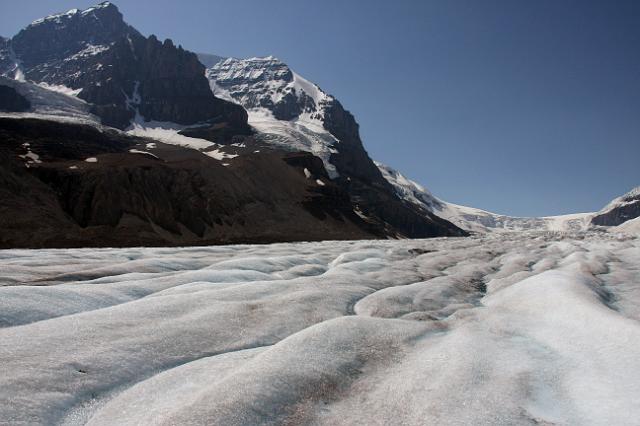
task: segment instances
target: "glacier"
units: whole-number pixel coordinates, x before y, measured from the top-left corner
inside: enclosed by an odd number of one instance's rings
[[[445,201],[435,196],[427,189],[418,183],[408,178],[398,171],[386,165],[376,161],[375,163],[385,179],[390,183],[396,193],[400,198],[424,211],[430,212],[472,233],[483,233],[525,231],[578,232],[605,226],[604,230],[610,226],[614,233],[621,229],[623,222],[637,217],[640,204],[640,187],[636,187],[625,194],[616,198],[597,212],[577,213],[553,216],[537,217],[517,217],[494,213],[477,208],[459,205]],[[613,223],[608,223],[607,216],[614,216]],[[627,225],[625,229],[632,229],[634,225]]]
[[[497,424],[636,424],[640,413],[640,238],[628,228],[612,232],[547,232],[493,233],[469,237],[420,240],[352,241],[175,248],[0,250],[0,358],[4,370],[0,377],[0,421],[7,424],[208,424],[231,425],[278,424],[420,425]]]

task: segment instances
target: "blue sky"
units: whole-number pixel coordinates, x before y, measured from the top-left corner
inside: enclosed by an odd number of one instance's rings
[[[511,215],[532,216],[599,210],[608,200],[640,184],[640,1],[538,0],[339,1],[249,0],[224,1],[124,0],[115,2],[127,21],[143,33],[171,39],[191,50],[240,57],[274,55],[336,97],[357,117],[366,149],[373,158],[393,166],[446,200]],[[95,1],[75,0],[26,0],[0,3],[0,35],[11,36],[34,19],[55,12],[91,6]]]

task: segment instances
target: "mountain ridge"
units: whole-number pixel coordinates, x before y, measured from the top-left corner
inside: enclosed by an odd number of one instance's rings
[[[8,76],[19,72],[26,80],[67,87],[78,92],[77,96],[93,105],[92,112],[100,117],[103,124],[122,129],[127,128],[138,110],[147,120],[168,121],[186,125],[213,119],[241,128],[246,125],[246,116],[240,108],[214,96],[209,89],[204,70],[196,55],[176,45],[168,38],[162,43],[153,35],[146,37],[124,21],[124,17],[112,2],[104,2],[84,10],[75,9],[36,20],[14,36],[4,50],[4,68],[0,73]],[[134,97],[140,100],[134,105],[130,102]]]
[[[324,229],[333,238],[344,236],[406,238],[467,235],[467,231],[476,233],[535,230],[578,231],[601,225],[616,226],[640,215],[636,197],[611,206],[610,211],[543,218],[517,218],[449,203],[434,197],[429,191],[394,170],[372,160],[364,147],[355,117],[335,98],[273,56],[240,59],[193,53],[167,39],[161,42],[153,34],[146,38],[126,22],[114,3],[104,2],[82,11],[77,9],[36,20],[11,39],[0,39],[0,85],[13,99],[0,116],[55,121],[80,126],[92,126],[102,130],[119,129],[130,142],[130,150],[122,148],[117,154],[124,164],[148,168],[151,177],[166,173],[166,166],[184,158],[197,158],[201,168],[214,164],[233,171],[238,179],[249,181],[269,166],[293,183],[302,175],[306,182],[281,200],[294,212],[300,206],[322,224],[329,221],[335,229]],[[229,226],[240,226],[230,241],[226,230],[203,231],[206,227],[228,225],[215,214],[199,221],[208,225],[185,225],[201,215],[193,210],[190,217],[174,214],[181,209],[180,196],[159,207],[160,193],[141,204],[133,199],[144,195],[143,187],[130,186],[136,197],[106,188],[117,201],[112,207],[104,204],[95,193],[80,203],[93,212],[97,202],[110,218],[138,217],[149,244],[197,244],[249,240],[248,216]],[[10,136],[21,141],[5,159],[12,158],[11,170],[21,163],[58,194],[62,212],[67,211],[73,191],[60,191],[58,180],[72,180],[78,192],[91,193],[96,177],[73,163],[78,158],[52,157],[42,142],[29,143],[28,131]],[[231,188],[234,196],[252,204],[272,188],[261,183]],[[92,167],[118,174],[123,171],[112,169],[115,152],[102,159],[98,154]],[[200,168],[195,174],[210,176],[200,182],[229,179],[223,171],[214,176]],[[273,241],[304,238],[304,233],[287,236],[284,227]],[[201,190],[190,195],[196,204],[209,203]],[[71,215],[81,227],[97,224]],[[307,231],[309,239],[322,239],[319,234]],[[108,225],[117,229],[120,221],[111,219]],[[41,129],[56,129],[56,125],[38,125]],[[15,129],[17,124],[4,120],[4,125]],[[128,172],[144,181],[150,177]],[[175,173],[185,173],[182,168],[172,166]],[[154,160],[140,163],[140,155]],[[259,238],[268,242],[268,232]],[[164,219],[158,219],[158,211],[163,211]],[[248,160],[264,156],[264,161]],[[56,167],[67,167],[64,174]],[[259,168],[250,171],[249,163]]]
[[[273,133],[249,124],[249,115],[240,103],[217,98],[197,56],[168,40],[162,42],[152,35],[146,38],[126,23],[115,5],[109,2],[82,11],[74,10],[37,20],[4,45],[12,50],[13,67],[5,67],[2,84],[32,102],[28,112],[1,112],[0,128],[9,144],[3,148],[0,186],[9,201],[0,214],[5,247],[47,247],[83,245],[179,245],[365,238],[459,236],[467,234],[454,225],[401,200],[373,164],[363,146],[354,117],[332,97],[324,106],[318,96],[325,96],[314,84],[290,73],[286,79],[298,81],[301,96],[314,91],[300,107],[298,95],[287,97],[291,110],[269,124],[294,130],[276,142]],[[124,140],[114,152],[87,152],[76,138],[62,139],[55,134],[70,134],[72,127],[92,146],[101,138],[85,129],[89,126],[108,136],[105,142]],[[30,194],[43,198],[53,220],[43,220],[37,210],[16,225],[7,220],[29,205]],[[92,39],[96,18],[112,30]],[[317,157],[312,145],[326,149],[329,155]],[[323,122],[310,114],[322,106]],[[25,53],[31,43],[49,46]],[[167,189],[165,193],[152,189],[158,185]],[[306,122],[293,123],[306,113]]]
[[[640,216],[640,187],[635,188],[623,195],[614,199],[599,211],[595,212],[578,213],[543,217],[518,217],[494,213],[486,210],[454,204],[441,200],[421,185],[411,180],[392,168],[381,163],[376,163],[386,177],[392,184],[400,197],[453,223],[465,230],[476,233],[506,232],[513,231],[523,232],[528,231],[547,231],[572,232],[593,229],[599,226],[606,226],[614,228]]]
[[[263,135],[271,135],[271,140],[289,146],[297,146],[313,153],[322,159],[329,174],[332,178],[348,189],[354,204],[361,213],[369,219],[400,230],[402,235],[428,235],[429,227],[420,226],[420,217],[438,227],[446,226],[447,222],[429,212],[416,210],[414,206],[396,200],[394,190],[367,154],[359,134],[359,126],[352,114],[333,96],[326,93],[317,85],[297,74],[283,62],[273,56],[242,59],[228,58],[207,69],[206,73],[213,91],[223,98],[237,103],[247,109],[249,118],[248,122]]]

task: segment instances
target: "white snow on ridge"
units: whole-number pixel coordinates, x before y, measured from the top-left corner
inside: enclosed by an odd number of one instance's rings
[[[299,121],[290,121],[276,120],[270,112],[266,110],[255,109],[249,111],[249,124],[260,133],[260,140],[287,150],[297,150],[310,152],[322,160],[326,170],[330,177],[334,178],[338,176],[336,168],[330,161],[331,155],[337,151],[332,146],[339,141],[327,131],[320,131],[311,124]]]
[[[320,106],[324,102],[331,100],[331,96],[328,95],[319,88],[316,84],[311,82],[294,72],[292,72],[294,77],[293,82],[293,86],[297,92],[304,92],[308,96],[312,98],[316,106]]]
[[[385,178],[394,188],[396,192],[401,198],[453,223],[457,226],[468,231],[481,233],[538,230],[565,232],[586,230],[589,226],[594,213],[582,213],[544,217],[515,217],[497,214],[476,208],[458,205],[441,200],[433,195],[421,185],[409,179],[390,167],[380,163],[375,162]]]
[[[405,425],[514,424],[635,424],[640,412],[636,399],[640,389],[640,239],[628,236],[589,232],[572,235],[533,233],[496,233],[472,238],[387,241],[358,241],[207,247],[0,251],[0,358],[4,362],[0,380],[0,418],[9,423],[118,425],[139,424],[401,424]]]
[[[47,17],[36,19],[29,25],[33,26],[38,25],[46,21],[54,21],[57,23],[62,23],[64,19],[67,19],[72,17],[80,12],[79,9],[74,8],[65,12],[47,16]]]
[[[34,163],[38,164],[43,162],[40,159],[39,155],[33,152],[32,152],[29,147],[28,150],[26,154],[18,156],[22,158],[28,162],[26,163]]]
[[[60,13],[51,15],[41,18],[35,20],[29,25],[35,26],[43,23],[47,21],[52,21],[58,24],[61,24],[79,14],[83,16],[87,15],[97,10],[109,7],[112,3],[106,1],[81,11],[76,8]]]
[[[227,160],[237,157],[237,155],[226,153],[220,150],[220,145],[204,139],[189,137],[179,134],[180,131],[190,127],[169,122],[150,121],[146,121],[138,113],[130,127],[125,130],[130,135],[149,138],[168,144],[180,146],[197,150],[210,157],[219,160]]]
[[[86,9],[81,12],[82,15],[86,15],[97,10],[105,8],[111,6],[111,2],[105,1],[98,4],[96,5]]]
[[[190,127],[192,127],[170,122],[163,122],[151,120],[147,121],[139,112],[139,106],[142,100],[139,90],[140,81],[136,81],[133,92],[131,96],[126,95],[126,102],[127,108],[135,111],[135,116],[130,125],[124,132],[134,136],[150,138],[168,144],[180,146],[197,150],[202,152],[210,157],[220,161],[237,157],[235,154],[229,154],[220,150],[221,146],[205,139],[189,137],[180,134],[179,132]]]
[[[130,153],[139,154],[150,156],[155,158],[159,158],[156,155],[147,151],[144,151],[136,149],[130,149],[129,151]]]
[[[216,64],[206,71],[214,96],[242,105],[248,112],[250,125],[260,133],[262,141],[276,145],[282,149],[308,151],[321,158],[330,177],[334,178],[338,176],[336,168],[330,161],[331,154],[336,153],[335,144],[340,142],[324,128],[324,108],[334,101],[333,97],[325,93],[316,85],[290,70],[284,63],[272,56],[261,58],[238,59],[229,58]],[[291,120],[277,120],[271,110],[284,101],[285,96],[292,96],[301,108],[300,114]]]
[[[89,56],[94,56],[99,54],[109,49],[112,45],[95,45],[87,43],[85,48],[78,52],[64,59],[64,61],[71,61],[75,60]]]
[[[77,97],[77,96],[83,89],[73,89],[63,85],[52,85],[45,82],[37,83],[37,85],[45,89],[59,93],[69,96]]]
[[[129,134],[141,137],[146,137],[160,141],[169,144],[181,146],[199,150],[204,150],[215,145],[215,144],[207,140],[196,138],[187,137],[177,133],[187,127],[175,123],[151,121],[146,122],[143,118],[139,117],[139,119],[134,120],[131,125],[126,131]]]
[[[609,203],[602,209],[597,213],[601,214],[606,213],[616,208],[622,207],[629,204],[638,203],[637,198],[640,198],[640,186],[631,190],[625,194],[621,196],[616,198]]]
[[[0,77],[0,83],[4,85],[12,87],[20,94],[29,100],[31,104],[31,110],[23,113],[17,113],[1,112],[0,116],[24,118],[35,118],[65,122],[71,122],[83,124],[89,124],[99,126],[100,119],[89,112],[90,106],[84,101],[74,96],[80,92],[61,86],[51,86],[44,84],[37,85],[33,83]]]
[[[230,94],[227,90],[217,85],[216,81],[213,79],[209,79],[209,83],[211,90],[216,97],[233,103],[237,103],[237,102]]]

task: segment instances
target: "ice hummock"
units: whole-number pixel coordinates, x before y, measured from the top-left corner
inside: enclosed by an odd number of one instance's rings
[[[640,392],[640,239],[629,234],[585,233],[571,235],[525,232],[450,239],[334,242],[178,248],[145,248],[0,251],[0,357],[4,369],[0,379],[0,418],[10,424],[266,424],[594,424],[634,424],[640,416],[637,396]]]

